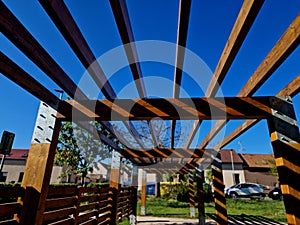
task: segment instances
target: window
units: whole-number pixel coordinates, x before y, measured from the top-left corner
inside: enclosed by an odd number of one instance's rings
[[[18,180],[18,182],[22,182],[23,176],[24,176],[24,172],[20,172]]]
[[[0,182],[5,182],[7,178],[8,173],[6,172],[1,172],[0,175]]]

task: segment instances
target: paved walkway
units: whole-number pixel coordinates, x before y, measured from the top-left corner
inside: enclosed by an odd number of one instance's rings
[[[173,225],[177,224],[186,225],[198,225],[198,220],[196,219],[171,218],[162,217],[138,216],[137,219],[139,225],[165,225],[169,224]],[[229,225],[282,225],[285,223],[281,223],[259,216],[251,216],[245,215],[241,215],[233,216],[229,216]],[[210,219],[206,219],[206,225],[215,225],[216,223],[215,221]]]

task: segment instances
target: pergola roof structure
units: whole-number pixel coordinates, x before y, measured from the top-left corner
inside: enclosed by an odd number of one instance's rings
[[[198,159],[212,151],[205,149],[214,136],[223,128],[230,119],[249,119],[215,146],[215,149],[219,149],[250,128],[258,121],[271,114],[270,97],[252,97],[255,93],[264,83],[299,46],[300,38],[300,14],[296,15],[294,20],[286,30],[240,91],[236,97],[215,97],[261,9],[264,1],[248,0],[244,1],[219,60],[204,96],[192,98],[180,98],[180,88],[184,74],[182,69],[185,58],[185,50],[188,40],[189,21],[191,12],[191,0],[181,0],[179,4],[176,50],[176,57],[174,61],[174,79],[173,98],[148,98],[143,77],[143,72],[140,64],[138,51],[135,43],[134,34],[126,2],[121,0],[109,1],[112,10],[115,22],[122,41],[127,59],[131,63],[129,67],[140,99],[120,99],[111,84],[84,36],[70,10],[63,1],[39,0],[41,5],[71,48],[80,62],[87,70],[94,82],[105,96],[106,100],[91,100],[71,77],[62,68],[22,23],[6,6],[2,1],[0,5],[0,23],[2,34],[21,51],[66,93],[73,99],[66,101],[59,100],[52,92],[29,74],[24,69],[2,52],[0,54],[0,72],[26,90],[49,105],[57,108],[59,114],[58,118],[62,120],[74,120],[74,111],[79,124],[91,131],[83,121],[96,120],[113,135],[117,136],[110,121],[122,121],[127,130],[137,142],[139,149],[132,149],[124,140],[120,140],[125,147],[121,149],[105,136],[99,134],[100,140],[120,151],[123,157],[130,159],[134,164],[146,165],[164,161],[171,163],[172,167],[166,166],[168,170],[184,172],[189,168],[194,168]],[[153,125],[150,120],[157,117],[171,121],[171,127],[169,135],[170,147],[163,147],[159,146]],[[194,120],[194,124],[182,149],[174,145],[175,139],[176,123],[180,120]],[[212,120],[219,120],[196,149],[190,146],[203,120]],[[139,120],[147,121],[155,148],[149,150],[147,146],[139,137],[139,133],[133,121]],[[295,79],[279,92],[278,96],[294,96],[299,93],[300,85],[300,76],[295,74]]]

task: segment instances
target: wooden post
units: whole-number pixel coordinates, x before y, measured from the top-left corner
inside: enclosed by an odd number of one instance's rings
[[[121,160],[120,153],[115,150],[113,150],[112,153],[112,160],[110,176],[110,185],[111,189],[110,193],[111,197],[110,199],[112,204],[111,205],[112,209],[111,214],[111,224],[114,225],[118,223],[117,213],[117,209],[118,199],[117,199],[119,187],[120,187],[119,181],[120,177],[120,168]]]
[[[137,197],[138,179],[138,167],[137,165],[133,165],[132,174],[132,193],[133,195],[131,200],[132,202],[132,215],[130,215],[130,225],[134,225],[137,224],[137,218],[136,220],[137,212]]]
[[[23,205],[19,220],[20,224],[25,225],[38,225],[42,224],[46,198],[48,193],[48,189],[50,181],[56,149],[60,126],[60,122],[56,118],[56,110],[52,108],[43,102],[41,102],[39,109],[28,157],[22,183],[22,187],[26,188],[24,199],[20,200]]]
[[[195,204],[194,187],[194,177],[193,170],[189,170],[189,175],[188,173],[189,177],[188,179],[189,191],[189,195],[190,211],[190,217],[193,218],[195,217]]]
[[[277,168],[278,169],[279,179],[281,190],[284,197],[284,202],[288,224],[293,225],[300,225],[300,175],[300,136],[292,101],[290,97],[272,97],[270,99],[272,110],[272,115],[268,120],[268,125]]]
[[[141,215],[146,215],[146,175],[147,175],[145,170],[142,170],[142,186],[141,201]]]
[[[201,164],[199,164],[196,169],[196,173],[197,187],[197,195],[198,209],[199,225],[205,225],[205,214],[204,197],[203,183],[204,179],[204,172],[202,168]]]
[[[225,186],[223,182],[222,166],[222,162],[220,158],[220,153],[216,153],[218,154],[214,158],[213,156],[212,169],[212,173],[214,192],[214,197],[216,213],[216,221],[218,225],[228,225],[228,219],[226,206],[226,202],[224,190]]]

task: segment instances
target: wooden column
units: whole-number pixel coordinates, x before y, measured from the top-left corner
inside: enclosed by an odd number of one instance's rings
[[[223,181],[222,166],[222,162],[220,158],[220,153],[216,153],[218,154],[212,158],[213,162],[212,163],[212,173],[214,192],[214,197],[216,213],[216,221],[218,225],[227,225],[228,223],[228,219],[226,206],[226,202],[224,190],[225,186]]]
[[[130,215],[130,225],[135,225],[137,222],[136,215],[137,217],[137,197],[138,179],[138,167],[137,165],[133,165],[132,174],[132,189],[133,195],[131,201],[132,199],[132,215]]]
[[[120,153],[115,150],[113,150],[112,153],[112,159],[110,175],[110,184],[111,190],[110,192],[111,198],[108,199],[111,201],[111,214],[110,223],[111,225],[115,225],[118,223],[117,212],[117,207],[118,201],[117,197],[119,188],[120,186],[119,182],[120,176],[120,172],[121,160]]]
[[[195,203],[194,186],[194,177],[193,170],[189,170],[189,175],[188,173],[189,177],[188,179],[189,191],[189,195],[190,211],[190,217],[193,218],[195,217]]]
[[[284,202],[288,224],[293,225],[300,225],[300,160],[300,136],[292,101],[290,97],[274,97],[270,98],[272,110],[272,116],[268,120],[268,126],[275,158],[276,164],[278,170],[280,186],[284,197]]]
[[[23,201],[19,199],[23,205],[22,210],[18,219],[22,225],[38,225],[42,224],[46,198],[48,193],[48,189],[50,181],[56,149],[60,126],[60,122],[56,118],[56,110],[52,108],[43,102],[41,102],[40,105],[30,148],[25,170],[22,185],[25,189],[25,195]]]
[[[197,189],[197,195],[198,209],[199,225],[205,225],[205,214],[204,197],[203,183],[204,181],[204,172],[201,166],[201,164],[199,164],[196,169],[196,173]]]
[[[146,215],[146,178],[147,174],[145,170],[142,170],[142,186],[141,201],[141,213],[139,214],[143,215]]]

